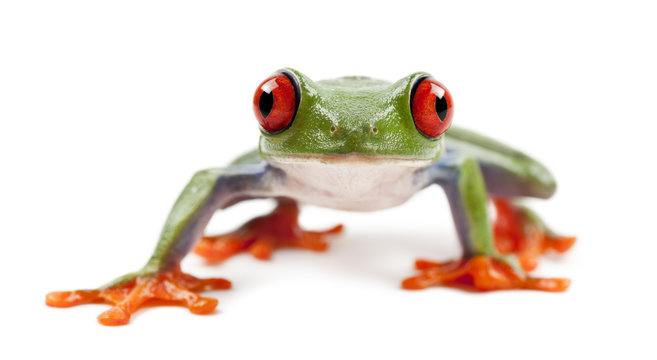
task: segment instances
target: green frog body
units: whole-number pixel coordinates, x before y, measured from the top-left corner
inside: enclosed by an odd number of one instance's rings
[[[436,284],[485,291],[509,289],[566,290],[569,280],[530,277],[527,272],[536,267],[539,256],[549,248],[563,253],[573,244],[574,238],[559,236],[552,232],[535,213],[516,202],[521,197],[548,198],[555,192],[556,182],[546,168],[531,157],[487,137],[451,126],[454,109],[452,97],[446,87],[426,73],[418,72],[392,83],[359,76],[353,76],[315,82],[297,70],[286,68],[274,73],[259,85],[254,96],[253,107],[261,134],[258,148],[238,158],[227,167],[202,170],[194,175],[175,203],[168,217],[153,255],[141,270],[123,276],[98,289],[56,292],[47,295],[46,302],[50,306],[65,307],[91,302],[105,301],[114,305],[97,318],[104,325],[120,325],[128,323],[131,315],[147,300],[154,298],[181,303],[197,315],[212,312],[217,304],[217,300],[197,294],[203,289],[229,289],[230,281],[223,279],[200,279],[180,271],[180,261],[192,250],[215,264],[245,250],[259,259],[269,259],[275,248],[292,246],[321,251],[327,248],[326,237],[341,232],[341,225],[326,231],[306,231],[298,223],[299,203],[351,211],[375,211],[399,205],[426,187],[438,185],[444,188],[463,253],[462,258],[444,263],[420,260],[415,265],[420,273],[403,281],[402,288],[419,290]],[[215,212],[242,201],[258,198],[274,198],[278,204],[272,213],[253,219],[231,233],[215,236],[204,236],[204,229]],[[490,222],[487,204],[491,200],[496,208],[496,220]]]

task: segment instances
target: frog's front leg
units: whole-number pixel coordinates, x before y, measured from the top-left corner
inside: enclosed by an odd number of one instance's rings
[[[200,237],[214,212],[220,208],[224,208],[240,200],[267,195],[270,187],[283,177],[278,171],[263,164],[230,167],[225,169],[214,169],[197,172],[177,200],[168,217],[153,255],[141,270],[121,277],[99,289],[57,292],[49,293],[46,298],[46,304],[56,307],[68,307],[91,302],[105,302],[114,306],[97,317],[100,323],[106,325],[122,325],[128,323],[131,315],[150,299],[156,299],[184,304],[192,313],[205,314],[212,312],[217,304],[217,300],[199,296],[196,292],[208,289],[226,289],[230,287],[230,282],[223,279],[198,279],[181,271],[180,262]]]
[[[416,262],[416,267],[422,274],[405,280],[402,285],[405,289],[420,289],[437,284],[461,287],[468,287],[483,291],[510,289],[529,289],[549,291],[564,291],[569,285],[569,279],[550,279],[529,277],[524,271],[514,255],[503,255],[498,252],[495,246],[492,227],[487,213],[487,203],[488,197],[482,173],[478,163],[472,158],[461,156],[442,161],[429,170],[429,177],[444,188],[449,202],[460,243],[463,249],[463,259],[442,263],[420,260]]]

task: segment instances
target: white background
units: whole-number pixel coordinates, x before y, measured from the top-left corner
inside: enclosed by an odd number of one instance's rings
[[[246,358],[325,359],[348,358],[574,358],[655,358],[655,228],[656,178],[654,169],[657,71],[655,9],[647,2],[437,2],[268,2],[6,1],[0,5],[0,201],[2,358],[182,358]],[[208,293],[220,300],[216,315],[196,316],[179,307],[151,308],[136,313],[129,326],[114,328],[99,326],[95,318],[107,305],[88,305],[64,310],[45,307],[43,298],[48,291],[94,287],[141,266],[150,254],[169,208],[192,174],[198,169],[220,166],[257,144],[258,132],[251,108],[252,94],[260,81],[282,66],[292,66],[316,80],[347,75],[366,75],[393,81],[418,70],[427,71],[449,87],[457,104],[454,123],[493,136],[528,152],[549,166],[559,181],[559,192],[548,202],[530,202],[558,231],[579,236],[569,255],[544,259],[536,275],[572,278],[572,288],[561,294],[516,291],[479,294],[437,287],[418,292],[401,291],[400,280],[415,273],[411,265],[417,257],[446,260],[460,255],[444,195],[437,188],[426,190],[401,207],[376,213],[348,213],[305,207],[301,222],[314,229],[344,222],[347,230],[325,254],[291,250],[277,252],[271,262],[259,262],[244,254],[216,267],[208,267],[194,254],[185,259],[183,269],[200,276],[224,276],[235,282],[233,291]],[[267,202],[241,205],[214,217],[210,230],[227,230],[271,207]]]

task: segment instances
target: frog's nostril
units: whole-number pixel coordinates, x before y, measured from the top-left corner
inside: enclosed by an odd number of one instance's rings
[[[370,128],[371,133],[376,134],[378,133],[378,129],[377,127],[372,125]]]
[[[332,124],[330,128],[331,133],[335,133],[338,129],[338,127],[334,124]]]

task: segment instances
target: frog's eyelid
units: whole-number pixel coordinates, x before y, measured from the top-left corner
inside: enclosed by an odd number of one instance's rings
[[[411,105],[414,97],[417,90],[417,88],[421,82],[425,80],[425,79],[432,78],[429,74],[421,73],[422,74],[418,74],[418,76],[413,79],[412,82],[410,91],[409,96],[409,108]]]
[[[300,85],[300,79],[292,72],[288,70],[284,69],[279,72],[287,77],[288,77],[294,88],[295,94],[295,98],[296,102],[295,107],[295,111],[292,122],[296,116],[301,100],[302,96],[302,93]]]

